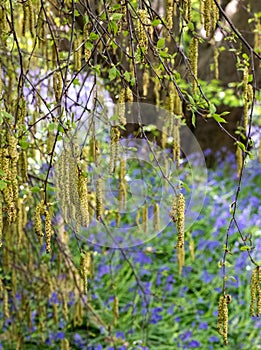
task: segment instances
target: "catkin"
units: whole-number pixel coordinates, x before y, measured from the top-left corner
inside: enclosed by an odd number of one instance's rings
[[[60,101],[62,94],[63,81],[62,80],[62,75],[60,71],[55,71],[53,75],[53,85],[55,96],[55,98],[57,102]]]
[[[63,340],[62,338],[61,345],[61,350],[70,350],[70,344],[68,340],[69,339],[64,338]]]
[[[248,104],[249,98],[248,89],[249,71],[247,65],[244,69],[243,76],[243,90],[244,108],[244,128],[245,132],[247,132],[248,122]]]
[[[143,231],[145,234],[148,230],[148,209],[147,205],[144,205],[142,208],[142,223]]]
[[[160,221],[159,208],[159,204],[157,203],[155,203],[153,209],[153,227],[156,232],[159,231],[160,225]]]
[[[198,39],[195,37],[193,37],[190,44],[189,51],[189,58],[191,66],[191,71],[193,75],[193,93],[196,94],[197,87],[198,71]]]
[[[252,273],[250,287],[251,294],[250,311],[250,315],[253,316],[260,316],[261,314],[261,290],[260,286],[261,280],[261,270],[259,266],[257,266],[253,271]]]
[[[119,301],[117,296],[114,296],[113,307],[113,312],[114,324],[116,327],[117,323],[119,316]]]
[[[42,199],[37,205],[34,212],[34,228],[35,232],[39,238],[41,240],[44,236],[43,230],[42,227],[42,220],[41,216],[45,213],[45,207],[44,202]]]
[[[167,0],[166,3],[166,25],[167,29],[171,30],[173,26],[173,21],[174,11],[173,0]],[[176,8],[175,9],[176,11]]]
[[[9,307],[8,302],[9,298],[8,296],[8,292],[5,288],[4,290],[3,303],[3,311],[4,317],[5,319],[9,319],[10,318]]]
[[[237,176],[239,179],[242,170],[243,164],[243,159],[242,150],[237,144],[236,153],[237,169]]]
[[[120,131],[118,127],[117,126],[113,126],[112,128],[111,126],[110,139],[110,158],[109,169],[109,173],[112,174],[114,173],[116,168],[116,164],[119,158]]]
[[[177,247],[181,247],[180,248],[184,246],[184,230],[185,212],[185,198],[183,194],[181,193],[178,194],[177,205],[177,222],[176,222],[178,234],[178,238]]]
[[[85,294],[87,294],[88,288],[88,275],[90,275],[91,263],[91,257],[90,252],[85,252],[87,253],[82,252],[84,253],[81,253],[80,262],[80,272],[83,283],[84,291]]]
[[[51,249],[51,240],[52,232],[51,217],[48,209],[46,207],[44,211],[45,219],[45,230],[46,248],[46,253],[50,253]]]
[[[146,69],[143,75],[143,94],[145,98],[148,95],[148,91],[150,79],[150,75],[149,74],[148,69]]]
[[[138,9],[137,12],[138,17],[137,30],[137,35],[139,47],[140,47],[144,55],[148,50],[148,38],[147,33],[150,22],[147,11],[143,9]]]
[[[87,182],[87,177],[84,176],[82,172],[79,172],[78,177],[78,191],[80,203],[80,207],[79,209],[81,224],[82,225],[86,227],[90,226],[89,225],[89,214],[88,193]]]
[[[101,220],[100,219],[103,214],[104,207],[103,206],[103,181],[101,177],[99,177],[96,182],[96,216],[97,220]]]
[[[2,201],[2,197],[0,194],[0,247],[2,247],[2,243],[3,229],[3,208]]]
[[[74,69],[77,73],[81,68],[81,58],[82,54],[81,47],[81,42],[80,38],[75,38],[74,43]]]
[[[227,345],[228,343],[228,305],[229,301],[230,301],[226,295],[221,295],[219,299],[218,308],[218,321],[217,328],[218,332],[223,338],[224,344]]]

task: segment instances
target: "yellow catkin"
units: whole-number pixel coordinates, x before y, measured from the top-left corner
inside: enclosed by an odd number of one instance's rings
[[[244,128],[245,132],[247,132],[248,122],[248,107],[249,107],[248,103],[249,99],[248,92],[248,87],[249,73],[248,66],[245,66],[243,74],[243,91],[244,109]]]
[[[137,33],[138,43],[143,53],[143,54],[147,53],[148,47],[148,27],[150,23],[150,22],[147,11],[143,9],[138,9],[137,12],[138,18],[137,29]]]
[[[175,118],[173,125],[172,136],[173,136],[173,140],[172,149],[173,159],[176,163],[176,166],[179,167],[180,163],[180,127],[179,118]]]
[[[35,232],[41,241],[44,236],[44,235],[42,227],[42,220],[41,216],[44,215],[45,211],[45,208],[44,201],[40,201],[37,205],[34,212],[34,228]]]
[[[70,350],[70,344],[68,340],[69,339],[64,338],[63,340],[62,338],[61,345],[61,350]]]
[[[190,0],[184,0],[183,3],[183,16],[186,21],[189,22],[191,21],[191,17],[192,1]]]
[[[178,247],[182,248],[184,245],[184,231],[185,213],[185,198],[183,194],[181,193],[178,194],[177,203],[177,220],[176,224],[177,226],[178,236],[177,247]]]
[[[3,229],[3,208],[2,201],[2,197],[0,194],[0,247],[2,247],[2,243]]]
[[[204,3],[203,11],[204,23],[204,28],[206,32],[206,36],[209,37],[211,33],[212,26],[210,25],[212,24],[211,19],[211,4],[212,0],[205,0]],[[200,0],[202,1],[204,0]]]
[[[261,312],[261,290],[260,286],[261,280],[261,270],[259,266],[257,266],[253,271],[252,273],[250,287],[251,296],[250,309],[250,315],[253,316],[260,316]]]
[[[174,11],[173,0],[167,0],[166,3],[166,25],[167,29],[171,30],[173,26],[173,21]]]
[[[219,299],[218,308],[218,321],[217,328],[218,332],[223,338],[224,344],[227,345],[228,343],[228,303],[230,302],[229,298],[225,295],[221,295]]]
[[[160,221],[159,208],[159,204],[157,203],[155,203],[153,209],[153,227],[156,232],[159,231],[160,227]]]
[[[114,324],[116,327],[117,323],[117,322],[119,318],[119,303],[118,296],[114,296],[113,305],[113,314]]]
[[[62,94],[63,83],[62,79],[62,75],[60,71],[55,71],[53,75],[53,85],[55,96],[55,98],[57,102],[60,101]]]
[[[117,126],[113,126],[111,127],[110,138],[110,158],[109,169],[109,173],[112,174],[115,172],[116,168],[116,164],[119,158],[120,131],[118,127]]]
[[[63,294],[62,299],[62,313],[65,320],[66,321],[68,321],[69,317],[68,306],[67,302],[67,298],[65,294]]]
[[[254,33],[254,50],[259,53],[261,53],[261,24],[259,19],[256,19],[256,23]]]
[[[80,262],[80,272],[83,283],[84,291],[85,294],[87,294],[88,288],[88,276],[90,275],[91,265],[91,257],[90,252],[85,252],[87,253],[82,252],[84,253],[81,253]]]
[[[89,216],[88,191],[87,185],[88,181],[86,175],[85,177],[81,171],[80,170],[78,177],[78,191],[80,203],[79,213],[80,215],[81,225],[87,227],[89,226]]]
[[[239,179],[242,170],[243,164],[243,159],[242,150],[238,145],[236,149],[236,153],[237,169],[237,176]]]
[[[146,69],[143,75],[143,94],[145,98],[148,94],[148,90],[150,81],[150,77],[148,69]]]
[[[26,33],[29,28],[28,22],[29,12],[28,6],[25,0],[24,2],[22,2],[23,9],[23,13],[22,28],[22,34],[24,37]]]
[[[142,208],[142,223],[143,231],[145,234],[148,230],[148,209],[147,205],[144,205]]]
[[[184,266],[185,262],[185,250],[183,245],[183,247],[179,247],[178,245],[177,250],[177,257],[178,263],[179,275],[183,274],[182,273],[182,270]]]
[[[214,76],[217,81],[219,78],[219,52],[218,48],[215,48],[214,51]]]
[[[80,296],[74,305],[73,316],[73,321],[74,327],[79,326],[81,326],[83,322],[83,318],[82,301],[81,299]]]
[[[46,208],[44,212],[45,218],[45,230],[46,248],[46,253],[50,253],[51,251],[51,243],[52,229],[51,218],[49,210]]]
[[[31,36],[34,36],[34,12],[32,0],[27,0],[28,8],[28,24],[29,30],[31,34]]]
[[[96,216],[97,220],[101,220],[100,219],[103,214],[104,207],[103,204],[103,181],[101,177],[99,177],[96,182]]]
[[[82,54],[81,47],[81,42],[80,38],[75,38],[74,43],[74,69],[77,73],[81,68],[81,58]]]
[[[193,75],[193,92],[195,95],[197,88],[198,69],[198,39],[195,37],[193,37],[190,44],[189,51],[189,58],[191,67],[191,71]]]
[[[119,121],[121,125],[126,125],[126,121],[125,110],[126,110],[125,105],[126,100],[125,97],[125,90],[124,89],[120,92],[119,96],[118,101],[119,104],[118,107],[118,113]]]
[[[10,318],[9,307],[8,302],[9,298],[8,296],[8,292],[5,288],[4,290],[3,303],[3,311],[4,317],[5,319],[9,319]]]

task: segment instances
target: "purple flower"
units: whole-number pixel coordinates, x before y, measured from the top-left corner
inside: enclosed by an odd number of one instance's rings
[[[208,329],[208,324],[204,322],[201,322],[199,325],[199,329]]]
[[[211,343],[215,342],[219,342],[219,338],[216,336],[214,335],[209,337],[209,342]]]
[[[201,346],[201,343],[195,340],[193,340],[189,342],[188,347],[191,348],[196,348]]]

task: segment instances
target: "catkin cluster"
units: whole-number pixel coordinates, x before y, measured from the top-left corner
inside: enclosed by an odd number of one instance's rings
[[[224,344],[227,345],[228,343],[228,304],[230,303],[231,299],[229,295],[221,295],[219,299],[218,308],[218,321],[217,328],[218,332],[223,338]]]
[[[250,313],[251,316],[260,316],[261,314],[261,289],[260,285],[261,281],[261,270],[259,266],[257,266],[253,271],[252,273],[251,280],[250,288],[251,292]]]
[[[214,30],[219,19],[219,10],[214,1],[215,0],[200,0],[200,1],[201,21],[204,26],[204,28],[206,32],[206,36],[209,37]]]
[[[19,154],[17,150],[17,138],[8,131],[7,132],[6,137],[7,147],[0,149],[0,167],[3,172],[3,180],[5,181],[6,185],[3,190],[3,198],[6,206],[5,210],[7,214],[7,219],[9,223],[15,222],[17,215],[17,210],[16,205],[18,198],[18,164]]]
[[[148,42],[149,44],[148,37],[148,32],[150,29],[150,19],[149,19],[147,11],[143,9],[138,9],[140,10],[137,10],[138,19],[137,28],[137,33],[138,43],[141,49],[144,54],[147,53],[148,49]]]
[[[34,11],[33,7],[32,0],[28,0],[23,2],[22,1],[23,8],[23,12],[22,31],[22,35],[25,36],[28,31],[30,32],[31,36],[34,36],[34,24],[35,20],[34,19]]]
[[[189,22],[191,21],[191,15],[192,5],[192,1],[190,0],[184,0],[183,3],[183,16],[186,21]]]

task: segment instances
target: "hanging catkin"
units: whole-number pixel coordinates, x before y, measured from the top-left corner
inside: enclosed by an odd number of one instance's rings
[[[196,94],[197,87],[198,71],[198,39],[195,37],[193,37],[190,44],[189,51],[189,58],[191,67],[191,71],[193,75],[193,93]]]
[[[261,281],[261,270],[259,266],[256,266],[252,273],[250,287],[251,294],[250,311],[250,315],[253,316],[260,316],[261,314],[261,289],[260,285]]]
[[[243,159],[242,150],[237,144],[236,153],[237,169],[237,176],[239,179],[242,170],[243,164]]]
[[[218,308],[218,321],[217,328],[218,332],[223,338],[224,344],[227,345],[228,343],[228,304],[230,301],[230,297],[229,299],[227,295],[221,295],[219,299]]]
[[[101,177],[99,177],[96,182],[96,216],[97,220],[101,220],[100,219],[103,214],[104,207],[103,206],[103,181]]]

